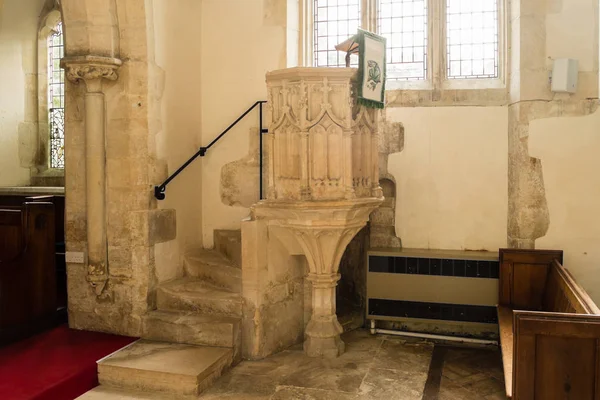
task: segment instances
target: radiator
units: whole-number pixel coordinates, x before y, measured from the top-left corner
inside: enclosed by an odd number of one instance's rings
[[[387,251],[374,249],[368,252],[367,293],[367,319],[393,322],[395,326],[401,329],[431,333],[438,333],[468,336],[497,336],[497,313],[499,261],[497,252],[408,249]]]

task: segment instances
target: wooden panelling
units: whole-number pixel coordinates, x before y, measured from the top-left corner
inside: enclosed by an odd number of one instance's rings
[[[595,376],[596,339],[580,339],[576,338],[545,335],[536,335],[536,350],[535,371],[536,375],[545,377],[535,381],[535,393],[537,398],[552,400],[561,400],[570,399],[574,400],[587,399],[593,399],[595,395]]]
[[[501,343],[505,375],[507,397],[518,400],[600,400],[600,310],[561,264],[562,251],[513,250],[500,250],[501,263],[499,296],[501,300],[498,310]]]
[[[548,265],[556,260],[562,263],[563,255],[563,250],[541,250],[503,249],[499,249],[499,256],[500,262],[511,262],[527,264],[544,264]]]
[[[513,264],[512,295],[511,305],[515,309],[538,310],[542,310],[542,306],[546,282],[549,266],[541,264]]]
[[[5,247],[2,254],[14,254],[14,258],[0,255],[0,322],[0,341],[10,340],[28,333],[35,326],[52,317],[56,314],[56,295],[55,246],[54,205],[50,203],[25,203],[21,211],[22,217],[17,236],[22,237],[22,242],[15,241],[13,250],[5,241]],[[0,210],[0,215],[8,213],[12,215],[15,210]],[[0,220],[6,220],[13,217],[0,217]],[[0,230],[6,226],[0,226]]]
[[[600,316],[538,312],[514,311],[514,336],[515,340],[514,359],[514,399],[521,400],[547,399],[552,400],[596,400],[599,395],[597,391],[598,371],[597,364],[598,356],[598,341],[600,337]]]
[[[9,261],[18,256],[22,251],[25,244],[24,241],[24,233],[22,227],[23,215],[20,209],[0,209],[0,263]]]
[[[500,262],[499,285],[499,304],[506,306],[511,306],[512,292],[513,270],[513,265],[511,261]]]
[[[500,265],[500,279],[499,304],[513,308],[539,310],[543,310],[544,290],[550,266],[554,260],[562,260],[562,251],[550,250],[532,250],[500,249],[499,253]]]

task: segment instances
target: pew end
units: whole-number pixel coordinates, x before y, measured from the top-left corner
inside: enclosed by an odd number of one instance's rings
[[[585,291],[562,265],[562,251],[550,250],[527,250],[501,249],[498,316],[501,347],[507,397],[517,400],[532,400],[536,399],[553,400],[600,400],[600,310]]]

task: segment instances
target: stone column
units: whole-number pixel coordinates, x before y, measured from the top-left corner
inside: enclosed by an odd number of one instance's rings
[[[269,225],[282,227],[292,232],[308,261],[310,271],[307,278],[312,284],[312,316],[305,330],[304,352],[310,356],[336,357],[343,353],[345,345],[339,337],[343,330],[336,317],[336,286],[340,278],[339,265],[343,252],[353,237],[366,223],[370,214],[383,200],[378,183],[378,157],[371,156],[377,152],[376,127],[377,111],[359,106],[354,102],[352,83],[357,70],[350,68],[292,68],[267,73],[267,81],[271,119],[269,129],[274,141],[270,169],[273,173],[273,189],[269,198],[256,204],[251,211],[253,220],[267,220]],[[355,168],[354,159],[361,163],[362,168]],[[352,135],[356,135],[362,140],[352,140]],[[300,135],[301,141],[293,140]]]
[[[105,111],[106,105],[102,85],[104,79],[115,81],[118,77],[117,70],[122,63],[119,59],[95,56],[77,56],[64,58],[61,62],[61,66],[66,69],[66,77],[71,81],[77,83],[81,81],[85,82],[86,88],[85,102],[86,196],[87,236],[87,263],[88,267],[87,280],[94,289],[97,295],[101,294],[108,279],[107,228],[106,207],[106,155],[105,140],[106,118]]]
[[[339,336],[344,331],[336,316],[336,286],[341,277],[338,271],[341,258],[345,249],[355,235],[364,224],[360,220],[341,227],[308,227],[290,226],[295,232],[308,260],[310,272],[307,278],[312,283],[312,315],[305,332],[306,338],[304,349],[307,355],[314,357],[320,356],[329,357],[336,357],[344,352],[345,345]]]

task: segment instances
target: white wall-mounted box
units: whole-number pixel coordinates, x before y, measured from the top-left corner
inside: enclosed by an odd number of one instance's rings
[[[568,59],[555,59],[553,66],[551,91],[556,92],[560,92],[575,93],[577,89],[578,71],[578,60],[574,59]]]

